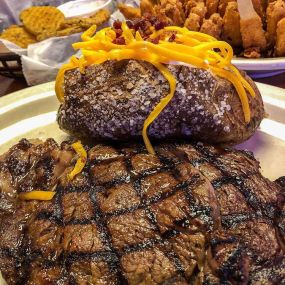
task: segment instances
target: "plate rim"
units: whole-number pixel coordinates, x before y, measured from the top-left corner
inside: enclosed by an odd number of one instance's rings
[[[275,71],[281,70],[285,70],[285,57],[271,58],[248,59],[247,58],[235,57],[237,58],[233,58],[231,62],[239,68],[248,71],[264,71],[266,72],[274,70]]]

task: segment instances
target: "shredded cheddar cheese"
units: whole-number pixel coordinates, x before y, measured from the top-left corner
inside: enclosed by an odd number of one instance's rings
[[[54,196],[56,192],[52,191],[48,191],[34,190],[36,191],[32,191],[24,193],[20,193],[18,196],[20,200],[39,200],[46,201],[51,200]]]
[[[86,163],[87,159],[87,153],[80,141],[78,141],[74,143],[73,142],[72,146],[75,151],[79,156],[78,160],[77,160],[75,165],[72,171],[68,174],[68,178],[69,180],[73,180],[76,175],[80,173],[83,169]]]
[[[247,92],[254,97],[255,93],[251,86],[231,63],[233,56],[233,49],[229,44],[202,33],[190,31],[186,28],[182,28],[174,26],[166,27],[158,31],[153,31],[148,39],[155,39],[159,37],[159,42],[155,44],[149,41],[143,39],[140,33],[131,29],[123,21],[122,26],[122,35],[126,44],[116,44],[112,42],[116,39],[116,34],[110,26],[95,33],[97,27],[93,26],[82,35],[82,42],[74,43],[73,48],[82,50],[82,57],[79,59],[72,57],[69,63],[63,65],[57,76],[55,89],[58,98],[62,103],[64,100],[64,95],[63,84],[65,71],[78,67],[83,74],[84,68],[89,65],[102,63],[109,60],[114,60],[133,59],[146,61],[152,63],[163,75],[169,83],[170,89],[169,94],[158,103],[146,119],[143,127],[142,134],[147,150],[151,153],[155,153],[147,135],[147,130],[150,125],[158,116],[172,99],[174,95],[176,87],[176,79],[164,65],[173,62],[183,62],[204,69],[209,70],[214,74],[220,77],[225,78],[231,82],[235,88],[241,102],[244,114],[244,119],[247,124],[250,120],[250,110]],[[84,165],[80,163],[69,176],[73,178]],[[175,40],[169,43],[169,33],[175,33]]]

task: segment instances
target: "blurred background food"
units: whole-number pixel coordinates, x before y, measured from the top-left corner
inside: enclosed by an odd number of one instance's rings
[[[243,56],[249,58],[269,57],[278,56],[285,56],[285,0],[184,0],[141,0],[139,8],[131,7],[121,3],[117,7],[127,19],[132,19],[143,16],[150,15],[156,16],[170,25],[184,26],[191,30],[206,33],[211,35],[218,39],[226,41],[232,45],[237,56]]]
[[[8,40],[25,49],[30,44],[44,40],[48,38],[69,35],[82,32],[89,28],[90,26],[95,25],[100,26],[110,18],[110,11],[103,9],[88,17],[77,17],[70,19],[66,19],[61,11],[55,7],[51,6],[43,6],[37,7],[31,7],[24,10],[20,13],[19,18],[21,21],[22,25],[11,25],[0,34],[0,38]]]

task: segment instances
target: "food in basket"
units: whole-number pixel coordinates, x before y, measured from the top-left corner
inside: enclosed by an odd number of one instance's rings
[[[153,151],[149,139],[188,138],[207,141],[207,142],[232,144],[247,140],[254,132],[265,115],[261,96],[254,82],[247,76],[239,71],[231,64],[232,52],[231,46],[202,33],[192,32],[185,28],[173,27],[163,27],[164,23],[152,18],[148,20],[140,20],[125,23],[115,22],[113,27],[106,28],[93,35],[95,30],[91,29],[82,35],[83,42],[73,44],[74,48],[81,49],[83,55],[80,59],[73,57],[59,72],[56,82],[56,91],[59,99],[62,103],[58,113],[58,123],[62,129],[76,136],[98,140],[128,140],[143,137],[149,151]]]
[[[108,20],[110,16],[110,12],[105,9],[100,10],[94,14],[86,18],[80,17],[69,19],[65,19],[61,11],[55,7],[47,6],[43,6],[41,7],[31,7],[24,10],[20,13],[20,18],[23,23],[23,26],[18,26],[14,25],[6,29],[0,36],[0,38],[6,39],[24,48],[25,48],[30,44],[44,40],[51,37],[67,36],[72,34],[84,32],[87,29],[94,25],[100,26]]]
[[[5,39],[14,43],[19,46],[23,48],[25,48],[30,44],[37,42],[35,36],[27,31],[24,27],[16,25],[12,25],[1,33],[0,35],[0,39]]]
[[[197,284],[285,284],[285,255],[283,243],[285,236],[285,197],[284,178],[272,183],[260,174],[259,165],[251,153],[215,147],[200,143],[190,144],[181,143],[156,145],[156,155],[148,154],[142,144],[81,146],[78,142],[72,145],[65,142],[59,145],[49,138],[46,142],[22,140],[0,158],[0,259],[0,269],[8,284],[79,284],[132,285],[145,284],[149,285],[166,284],[178,285]],[[83,170],[70,180],[68,175],[82,155],[85,163]]]
[[[284,44],[285,40],[285,36],[281,28],[277,33],[278,24],[280,21],[280,28],[285,15],[285,4],[284,0],[267,1],[259,0],[191,0],[187,1],[179,0],[161,0],[157,1],[141,0],[140,9],[137,13],[142,16],[149,15],[154,15],[163,19],[172,25],[184,26],[191,30],[203,32],[230,43],[234,48],[236,55],[250,58],[280,56],[285,56],[285,49]],[[122,5],[118,7],[128,20],[132,8]],[[282,48],[279,47],[282,42]]]
[[[26,9],[21,12],[19,17],[23,24],[25,28],[31,33],[36,36],[37,36],[43,33],[48,32],[56,31],[63,22],[65,18],[63,13],[55,7],[49,6],[44,6],[40,7],[31,7]]]
[[[103,9],[90,16],[85,18],[81,17],[77,17],[69,19],[65,19],[60,25],[57,30],[52,31],[49,33],[44,33],[40,34],[37,38],[39,40],[43,40],[50,37],[57,36],[64,36],[76,33],[82,32],[94,25],[100,26],[106,22],[109,18],[110,17],[110,13],[107,9]]]

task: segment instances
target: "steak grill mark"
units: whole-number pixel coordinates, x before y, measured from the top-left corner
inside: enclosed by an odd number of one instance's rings
[[[64,266],[65,270],[69,270],[72,263],[83,260],[104,260],[108,265],[111,272],[115,272],[118,284],[128,284],[122,268],[121,258],[127,254],[139,252],[158,247],[170,261],[175,268],[176,273],[162,282],[161,284],[167,284],[179,276],[188,282],[193,281],[193,278],[186,275],[184,266],[178,254],[167,246],[170,239],[176,237],[183,231],[190,232],[191,230],[187,226],[192,223],[188,219],[199,217],[205,218],[209,228],[205,231],[212,231],[214,226],[211,222],[211,208],[197,204],[193,195],[193,190],[203,182],[203,177],[197,174],[193,174],[188,181],[184,181],[178,169],[185,161],[174,161],[162,155],[158,155],[160,166],[142,171],[138,175],[136,170],[132,165],[131,159],[136,155],[145,153],[141,151],[136,151],[123,160],[124,166],[129,174],[120,178],[116,178],[111,181],[106,182],[94,186],[89,175],[92,171],[92,167],[99,165],[102,161],[107,164],[110,160],[94,161],[85,168],[83,175],[88,176],[88,184],[81,187],[57,187],[57,193],[55,197],[54,203],[56,211],[52,213],[44,211],[37,213],[36,220],[49,220],[61,227],[78,225],[82,226],[95,224],[101,234],[100,238],[103,244],[106,249],[88,253],[82,252],[63,252],[57,260],[45,263],[46,268],[51,268],[59,264],[59,260]],[[152,237],[142,242],[128,245],[118,249],[114,243],[112,234],[109,229],[108,224],[112,218],[116,218],[139,211],[137,210],[145,211],[145,216],[150,224],[156,237]],[[157,203],[182,192],[185,197],[193,215],[180,221],[174,221],[177,228],[168,230],[162,233],[152,208]],[[216,190],[224,185],[230,184],[238,188],[245,198],[249,206],[256,207],[258,200],[252,193],[250,194],[244,186],[244,180],[250,176],[234,176],[225,170],[225,166],[218,160],[218,155],[214,155],[198,143],[194,147],[203,158],[196,160],[187,159],[195,168],[200,163],[210,162],[221,172],[223,176],[213,181],[212,184]],[[124,208],[107,213],[103,212],[100,206],[97,195],[100,193],[124,183],[129,183],[136,193],[139,199],[139,203],[129,208]],[[91,218],[79,219],[64,221],[64,215],[63,196],[69,193],[87,193],[92,204],[93,210],[93,214]],[[142,180],[156,174],[165,172],[182,181],[170,189],[169,191],[160,193],[152,197],[147,197],[142,188]],[[242,221],[254,219],[254,215],[230,215],[222,217],[222,225],[228,229]],[[234,265],[234,257],[228,259],[228,263],[223,268],[229,268]],[[7,257],[11,255],[8,249],[2,249],[1,253]],[[44,257],[41,252],[31,252],[31,263],[38,253]],[[24,280],[28,280],[30,271],[26,266],[25,271],[26,275]],[[216,240],[215,243],[227,243],[230,241]],[[201,228],[192,231],[191,233],[201,232]],[[110,161],[117,161],[113,157]],[[198,275],[198,272],[194,271],[194,275]],[[249,175],[257,174],[254,172]],[[229,242],[235,242],[234,239]]]

